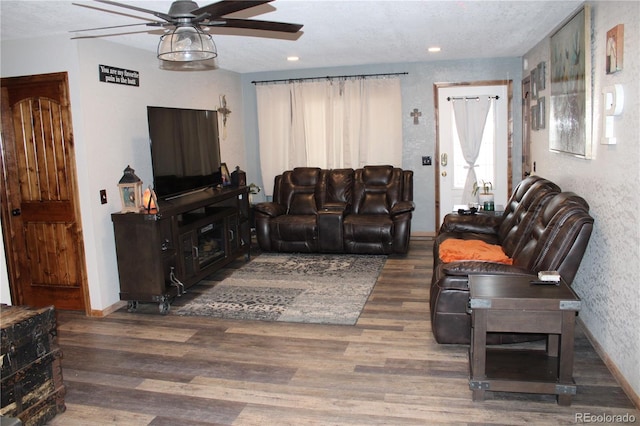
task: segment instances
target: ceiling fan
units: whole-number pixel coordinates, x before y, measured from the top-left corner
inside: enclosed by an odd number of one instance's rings
[[[274,0],[223,0],[201,7],[196,2],[188,0],[177,0],[172,3],[168,12],[160,12],[110,0],[93,0],[97,2],[153,15],[161,20],[142,23],[87,29],[78,31],[91,31],[111,29],[142,25],[153,27],[161,27],[166,29],[158,46],[158,58],[164,61],[179,62],[203,61],[212,59],[217,56],[217,51],[211,35],[206,32],[210,27],[255,30],[279,33],[298,33],[304,25],[259,20],[230,18],[224,16],[269,3]],[[79,36],[73,38],[93,38],[97,36]],[[110,10],[100,9],[107,12],[118,13]],[[76,5],[89,7],[81,4]]]

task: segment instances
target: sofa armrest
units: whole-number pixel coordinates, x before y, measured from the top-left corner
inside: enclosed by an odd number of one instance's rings
[[[254,212],[259,213],[271,217],[276,217],[282,215],[286,213],[286,208],[278,203],[272,202],[263,202],[257,204],[253,206]]]
[[[439,232],[441,233],[448,232],[470,233],[493,234],[497,233],[499,227],[502,220],[502,216],[498,216],[485,214],[461,215],[456,213],[446,214]]]
[[[339,253],[344,251],[343,243],[344,241],[344,233],[343,228],[344,212],[338,209],[334,210],[325,209],[319,211],[317,217],[318,239],[318,244],[321,252],[334,253]]]
[[[393,216],[414,211],[415,209],[415,203],[412,201],[400,201],[395,204],[392,208],[389,215]]]
[[[455,261],[442,265],[442,271],[447,275],[463,276],[484,274],[491,275],[531,275],[531,272],[524,268],[512,265],[483,261]]]

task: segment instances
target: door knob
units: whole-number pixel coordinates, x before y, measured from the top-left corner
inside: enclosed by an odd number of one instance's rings
[[[447,175],[447,172],[445,171],[444,171],[440,174],[444,177],[448,176]]]
[[[21,209],[17,208],[11,211],[12,216],[20,216],[21,214]]]

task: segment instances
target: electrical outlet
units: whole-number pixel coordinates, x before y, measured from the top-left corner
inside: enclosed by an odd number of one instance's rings
[[[107,198],[106,189],[102,189],[101,191],[100,189],[100,200],[101,204],[106,204],[107,202]]]
[[[432,165],[432,160],[431,156],[423,156],[422,159],[422,165],[424,166],[428,166]]]

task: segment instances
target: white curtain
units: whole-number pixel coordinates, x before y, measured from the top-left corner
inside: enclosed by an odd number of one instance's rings
[[[482,96],[477,99],[464,99],[460,100],[456,99],[452,100],[452,106],[454,111],[455,121],[463,156],[467,164],[468,172],[463,191],[462,202],[464,204],[474,201],[472,195],[472,188],[477,179],[475,171],[475,163],[480,151],[483,135],[491,100],[487,101],[487,97]]]
[[[402,118],[400,81],[398,77],[388,78],[376,78],[316,81],[300,81],[284,84],[258,84],[257,90],[261,169],[265,194],[271,195],[274,177],[286,170],[304,166],[327,168],[360,167],[370,164],[389,164],[400,167],[402,162]]]
[[[260,158],[264,190],[267,195],[271,195],[274,176],[289,168],[289,164],[296,162],[289,158],[293,153],[289,145],[292,139],[293,128],[292,123],[292,104],[290,88],[286,85],[275,84],[260,86],[257,95],[258,121],[260,140]]]

